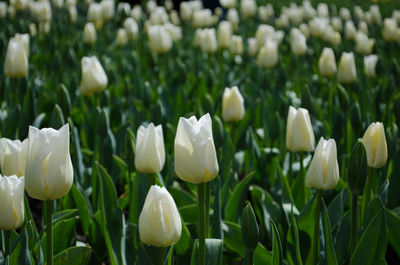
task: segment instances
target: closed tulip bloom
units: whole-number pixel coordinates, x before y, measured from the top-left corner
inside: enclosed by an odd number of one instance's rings
[[[398,27],[397,22],[395,19],[391,18],[385,18],[384,21],[384,27],[382,31],[382,34],[385,41],[390,42],[396,41],[397,35],[397,29]]]
[[[248,40],[247,38],[248,48],[248,52],[250,56],[254,56],[256,55],[258,50],[258,46],[257,39],[255,38],[249,38]]]
[[[135,166],[138,171],[144,173],[156,173],[161,171],[164,165],[165,161],[165,155],[163,134],[162,125],[155,126],[152,122],[146,127],[140,126],[137,132],[136,142],[135,149]]]
[[[220,2],[221,6],[227,9],[236,7],[237,1],[238,0],[220,0]]]
[[[142,12],[143,14],[142,7],[139,5],[135,5],[132,9],[130,13],[131,17],[136,21],[140,21],[142,17]]]
[[[375,72],[377,61],[378,61],[378,57],[379,56],[375,55],[364,56],[364,67],[366,75],[371,78],[376,77],[376,70]]]
[[[269,25],[265,24],[262,24],[258,26],[255,37],[256,37],[258,45],[259,48],[263,47],[266,41],[268,40],[272,40],[274,39],[275,31],[273,27]]]
[[[230,23],[231,22],[233,28],[235,31],[238,27],[239,23],[239,16],[237,10],[234,8],[229,8],[227,14],[227,19]]]
[[[129,39],[134,40],[136,40],[139,32],[139,30],[137,22],[132,18],[127,18],[124,22],[124,24],[123,25],[127,32]]]
[[[119,28],[117,32],[117,37],[116,41],[117,45],[122,46],[126,45],[128,41],[128,37],[127,32],[124,28]]]
[[[101,15],[103,20],[106,21],[107,21],[113,18],[114,16],[115,11],[115,7],[114,0],[102,0],[101,5]]]
[[[368,54],[372,53],[373,47],[375,42],[373,39],[369,39],[367,35],[366,34],[362,32],[358,32],[356,36],[356,52],[362,54]]]
[[[204,29],[202,34],[202,38],[201,47],[202,51],[208,53],[214,53],[217,49],[217,43],[215,30],[214,28],[210,28],[208,29]]]
[[[352,20],[347,20],[345,24],[345,38],[350,40],[354,40],[356,36],[357,31],[356,30],[355,26]]]
[[[299,55],[303,55],[306,53],[307,49],[306,39],[305,37],[298,29],[294,28],[290,31],[291,47],[291,49],[294,54]]]
[[[182,31],[181,27],[175,25],[168,22],[164,25],[170,36],[173,42],[175,43],[179,42],[182,38]]]
[[[348,52],[343,52],[339,62],[338,73],[337,78],[339,82],[343,84],[347,84],[355,82],[357,79],[356,65],[355,64],[354,55],[352,52],[346,53]]]
[[[339,180],[339,169],[337,159],[337,152],[336,143],[334,139],[325,140],[325,139],[321,137],[316,148],[315,152],[310,165],[307,172],[305,181],[308,187],[323,190],[333,189],[337,184]]]
[[[150,50],[153,52],[158,53],[164,53],[170,51],[172,47],[172,40],[169,33],[168,32],[164,26],[159,25],[149,26],[148,33]]]
[[[318,62],[319,70],[321,76],[330,77],[336,74],[337,71],[336,62],[335,56],[333,50],[330,48],[325,47],[323,50]]]
[[[309,25],[310,35],[316,37],[322,37],[322,36],[325,32],[327,25],[328,27],[329,21],[327,18],[322,18],[316,17],[309,21]]]
[[[146,197],[143,208],[140,214],[138,223],[140,240],[146,244],[146,245],[158,247],[167,247],[179,241],[181,234],[182,226],[179,213],[173,198],[165,188],[154,185],[152,185]]]
[[[68,11],[70,18],[71,23],[76,23],[77,19],[78,19],[78,15],[77,8],[76,6],[72,6],[68,8]]]
[[[83,57],[81,62],[82,72],[81,90],[82,94],[88,95],[97,92],[99,92],[105,89],[108,83],[108,79],[106,74],[104,70],[96,56],[90,57]]]
[[[150,15],[150,20],[152,25],[161,25],[168,21],[169,18],[166,9],[163,7],[159,6],[155,8]]]
[[[241,36],[233,35],[231,38],[230,48],[230,52],[234,55],[241,55],[243,52],[243,41]]]
[[[179,121],[175,141],[175,171],[178,177],[186,181],[196,184],[207,182],[213,179],[217,176],[219,169],[212,133],[212,124],[210,115],[208,113],[197,120],[195,116],[193,116],[188,119],[181,117]]]
[[[331,24],[334,30],[340,32],[341,32],[343,27],[342,22],[342,20],[338,17],[333,17],[331,20]]]
[[[88,22],[87,24],[86,22],[83,32],[83,43],[86,44],[92,44],[96,42],[97,36],[96,30],[94,24],[90,22]]]
[[[189,21],[192,15],[192,11],[191,6],[189,2],[181,2],[180,5],[180,14],[183,21]]]
[[[0,2],[0,18],[2,18],[6,17],[7,13],[7,3],[5,2]]]
[[[374,122],[369,126],[364,135],[362,139],[366,150],[368,163],[368,167],[379,168],[383,167],[386,163],[388,155],[387,152],[387,145],[385,136],[384,125],[380,122]]]
[[[0,219],[0,229],[6,231],[13,230],[19,227],[23,224],[24,220],[24,177],[19,178],[15,175],[7,177],[0,175],[0,212],[2,213]]]
[[[31,37],[35,37],[37,34],[37,28],[35,23],[30,23],[29,26],[29,32],[31,33],[29,33]]]
[[[264,46],[260,48],[257,58],[257,65],[261,67],[271,68],[275,66],[276,66],[277,63],[279,58],[278,51],[278,46],[276,42],[274,41],[267,40],[267,41]]]
[[[196,29],[193,41],[193,45],[194,47],[198,47],[200,48],[203,41],[204,31],[203,29]]]
[[[22,142],[19,140],[12,140],[5,138],[0,138],[0,163],[2,175],[8,176],[15,175],[20,177],[25,175],[26,153],[27,155],[28,140],[26,139]]]
[[[244,104],[244,100],[237,86],[235,86],[231,88],[225,88],[224,95],[223,93],[222,108],[222,116],[225,122],[233,121],[238,121],[243,119],[245,112]]]
[[[102,8],[101,4],[96,2],[92,2],[89,6],[87,13],[87,20],[95,25],[96,29],[100,29],[102,27],[103,21],[102,12]]]
[[[26,189],[30,197],[44,201],[49,200],[55,200],[62,197],[69,192],[73,182],[73,170],[69,148],[69,125],[67,124],[57,130],[50,128],[45,128],[40,130],[31,126],[29,128],[25,175]]]
[[[368,35],[369,32],[367,23],[364,21],[360,21],[358,27],[359,31],[364,33],[364,34]]]
[[[276,19],[276,26],[279,28],[287,28],[289,25],[289,19],[287,15],[283,13]]]
[[[5,61],[4,66],[4,71],[7,76],[15,78],[25,77],[28,72],[28,67],[29,45],[29,34],[16,34],[15,37],[11,38],[8,43]]]
[[[230,42],[232,34],[232,26],[230,22],[228,21],[222,21],[218,26],[217,34],[218,46],[221,48],[227,48],[230,46]]]
[[[212,24],[212,13],[210,9],[200,9],[202,10],[197,10],[193,13],[193,17],[192,22],[193,27],[198,28],[210,27]]]
[[[348,9],[344,7],[340,8],[339,12],[340,16],[343,20],[347,20],[351,19],[351,14],[349,10],[350,9]]]
[[[299,29],[302,34],[307,38],[310,36],[310,33],[308,25],[304,23],[303,23],[299,25]]]
[[[241,3],[241,13],[244,18],[248,18],[252,17],[256,14],[257,10],[257,5],[255,1],[256,0],[242,0]]]
[[[289,109],[287,121],[286,132],[286,145],[289,150],[293,152],[310,151],[314,150],[315,140],[313,130],[310,119],[309,113],[307,109],[301,108],[300,107],[297,111],[294,107],[290,106]]]

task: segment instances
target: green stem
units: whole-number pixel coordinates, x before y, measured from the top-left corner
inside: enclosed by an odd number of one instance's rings
[[[151,186],[155,184],[155,182],[153,174],[149,174],[151,173],[147,174],[146,175],[148,187],[148,191],[149,191]]]
[[[317,207],[316,205],[314,220],[314,235],[312,245],[313,243],[313,249],[312,262],[309,264],[318,264],[319,248],[319,223],[321,207],[321,204],[322,190],[317,190],[316,193]]]
[[[210,200],[210,182],[206,182],[208,183],[205,183],[205,213],[204,211],[205,217],[205,235],[206,239],[208,237],[209,227],[209,218]]]
[[[198,208],[199,228],[199,248],[198,255],[199,261],[198,265],[205,265],[205,229],[204,202],[205,204],[204,195],[204,183],[201,183],[197,185],[198,193]]]
[[[163,265],[164,263],[164,248],[162,247],[155,247],[154,250],[155,248],[156,260],[156,264],[159,265]]]
[[[364,191],[363,202],[361,210],[361,224],[363,224],[365,219],[365,214],[366,208],[368,204],[370,198],[371,192],[372,170],[374,169],[370,167],[368,168],[368,172],[365,189]]]
[[[352,208],[351,221],[350,240],[350,256],[351,256],[355,249],[356,244],[357,240],[357,207],[358,195],[354,194],[352,196]]]
[[[46,209],[46,223],[47,243],[47,265],[53,265],[53,228],[52,219],[53,205],[53,201],[51,200],[47,200],[49,201],[45,201]]]
[[[10,254],[10,243],[11,231],[4,231],[5,239],[5,243],[4,256],[5,261]]]
[[[300,168],[300,177],[301,197],[301,204],[302,202],[301,208],[304,208],[306,204],[306,193],[305,178],[304,163],[303,165],[304,154],[301,152],[299,152]]]
[[[293,173],[292,166],[293,160],[293,156],[292,152],[289,152],[289,163],[288,176],[290,177],[286,178],[289,180],[289,184],[291,185],[293,180],[293,175],[292,171]]]
[[[254,251],[246,248],[245,253],[243,265],[253,265],[254,263]]]

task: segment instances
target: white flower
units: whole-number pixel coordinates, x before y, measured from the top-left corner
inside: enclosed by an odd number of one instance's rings
[[[315,140],[313,130],[310,119],[309,113],[307,109],[301,108],[297,110],[290,105],[288,114],[286,130],[286,145],[289,150],[293,152],[310,151],[314,150]]]
[[[348,52],[343,52],[341,57],[340,59],[337,76],[338,81],[343,84],[354,83],[357,79],[357,74],[355,62],[354,58],[354,54],[352,52],[346,53]]]
[[[387,145],[385,136],[384,125],[380,122],[374,122],[369,126],[364,135],[362,139],[366,150],[368,163],[368,167],[379,168],[383,167],[386,163],[388,155],[387,152]]]
[[[243,119],[245,112],[244,104],[244,100],[237,86],[235,86],[231,88],[225,88],[223,95],[222,106],[222,116],[224,120],[224,121],[228,122],[229,121],[238,121]]]
[[[364,59],[364,66],[365,72],[368,78],[369,77],[376,77],[376,72],[375,70],[378,59],[378,56],[374,54],[373,55],[365,56]]]
[[[20,177],[25,175],[25,169],[27,150],[28,144],[28,140],[26,139],[22,142],[19,140],[12,140],[5,138],[0,138],[0,164],[3,177],[4,176],[8,176],[15,175]]]
[[[81,63],[82,71],[82,75],[81,88],[82,94],[90,94],[101,91],[105,89],[108,83],[108,79],[106,74],[104,70],[96,56],[90,57],[83,57]]]
[[[13,230],[19,227],[23,224],[24,220],[24,177],[18,178],[15,175],[7,177],[0,175],[0,212],[2,213],[0,219],[0,229],[6,231]]]

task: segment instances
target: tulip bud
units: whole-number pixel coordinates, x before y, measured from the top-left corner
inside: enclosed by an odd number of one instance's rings
[[[382,18],[379,7],[378,5],[374,4],[375,5],[371,5],[369,10],[371,14],[373,22],[377,24],[381,24],[382,20]]]
[[[329,20],[325,19],[327,18],[322,18],[316,17],[309,21],[309,25],[310,35],[316,37],[321,37],[325,32],[326,28],[328,25]]]
[[[29,33],[31,37],[35,37],[37,34],[37,28],[35,23],[30,23],[29,26],[29,32],[31,33]]]
[[[360,32],[362,32],[367,35],[368,35],[369,32],[367,23],[364,21],[360,21],[362,22],[359,22],[358,28]]]
[[[328,7],[326,3],[319,3],[317,7],[317,13],[319,17],[329,17],[329,11]]]
[[[354,55],[352,52],[346,53],[348,52],[343,52],[339,63],[337,79],[338,79],[339,83],[346,84],[352,83],[356,81],[357,81],[357,76],[356,67],[354,59]]]
[[[95,25],[96,29],[100,29],[102,26],[103,22],[102,11],[102,7],[100,3],[98,3],[94,2],[90,4],[87,13],[87,20]]]
[[[294,107],[290,106],[289,109],[286,130],[287,128],[286,137],[286,145],[289,150],[293,152],[310,151],[314,150],[315,139],[312,127],[308,110],[300,107],[297,111]]]
[[[106,74],[104,70],[96,56],[90,57],[83,57],[81,63],[82,71],[81,90],[82,94],[87,95],[99,92],[105,89],[108,83],[108,79]]]
[[[77,8],[76,6],[72,6],[68,8],[69,16],[70,14],[70,19],[71,23],[76,23],[77,19],[78,19],[78,15]]]
[[[372,39],[368,39],[368,36],[362,32],[358,32],[356,35],[356,52],[358,53],[365,54],[369,54],[372,52],[375,41]]]
[[[19,140],[12,140],[5,138],[0,138],[0,163],[1,167],[2,175],[8,176],[15,175],[20,177],[25,175],[26,153],[27,155],[28,140],[26,139],[22,142]]]
[[[338,17],[334,17],[331,19],[331,23],[334,30],[338,32],[341,32],[343,27],[342,22],[342,20]]]
[[[296,28],[292,28],[291,32],[290,30],[291,48],[292,52],[297,55],[303,55],[306,53],[307,49],[306,39],[304,35],[297,29]]]
[[[351,20],[347,20],[345,24],[345,38],[350,40],[354,40],[357,32],[353,22]]]
[[[349,10],[350,9],[348,9],[344,7],[342,7],[342,9],[341,7],[339,11],[340,17],[344,20],[350,20],[351,18],[351,14]]]
[[[189,2],[181,2],[180,5],[180,14],[183,21],[189,21],[192,15],[192,10]]]
[[[385,18],[384,21],[384,27],[382,31],[382,34],[385,41],[390,42],[396,41],[397,31],[398,26],[396,20],[392,18]]]
[[[375,55],[364,56],[364,67],[366,75],[366,76],[371,78],[376,77],[376,72],[375,70],[378,59],[378,57],[379,56]]]
[[[164,26],[159,25],[149,26],[148,33],[150,50],[155,53],[164,53],[170,51],[172,47],[172,40],[168,32]]]
[[[0,18],[2,18],[6,17],[7,13],[7,3],[5,2],[0,2]]]
[[[127,32],[129,39],[134,40],[136,40],[138,35],[138,31],[139,31],[137,22],[132,18],[127,18],[124,22],[124,24],[123,25]]]
[[[217,36],[218,42],[218,46],[221,48],[227,48],[231,45],[230,44],[232,33],[232,26],[230,22],[228,21],[223,21],[218,25]]]
[[[182,38],[182,31],[181,27],[174,25],[170,23],[167,23],[164,25],[170,36],[172,41],[175,43],[181,40]]]
[[[197,120],[195,116],[193,116],[188,119],[181,117],[179,121],[175,141],[175,169],[177,176],[183,180],[196,184],[207,182],[213,179],[217,176],[219,169],[212,133],[212,125],[210,116],[208,113]]]
[[[300,23],[299,29],[302,34],[307,38],[311,35],[310,34],[309,28],[307,24],[302,23],[301,25]]]
[[[93,23],[89,22],[87,24],[86,22],[83,32],[83,43],[86,44],[92,44],[96,42],[97,36],[95,27]]]
[[[102,0],[101,4],[100,2],[101,8],[101,16],[104,21],[107,21],[113,18],[114,16],[115,11],[115,7],[114,0]]]
[[[252,17],[256,14],[257,10],[257,6],[255,0],[241,0],[240,5],[241,3],[241,10],[240,8],[241,13],[244,18],[248,18]]]
[[[330,77],[336,74],[337,70],[335,56],[333,50],[330,48],[325,47],[323,50],[318,62],[319,70],[321,76]]]
[[[50,22],[48,21],[40,21],[39,24],[39,33],[42,34],[48,34],[50,32],[51,26]]]
[[[250,56],[254,56],[256,55],[258,50],[258,46],[257,39],[255,38],[249,38],[247,39],[248,45],[248,52]]]
[[[348,167],[347,174],[347,179],[348,185],[351,191],[355,195],[362,195],[368,172],[367,154],[364,145],[362,141],[358,141],[354,147],[351,154]]]
[[[387,145],[385,136],[384,125],[380,122],[374,122],[369,126],[364,135],[362,139],[367,153],[368,167],[379,168],[383,167],[386,163],[388,154],[387,153]]]
[[[146,197],[143,208],[140,214],[138,223],[140,240],[148,245],[158,247],[167,247],[179,241],[181,234],[182,226],[180,216],[173,198],[165,188],[154,185],[152,185]]]
[[[151,12],[150,16],[150,20],[152,25],[161,25],[168,21],[168,15],[164,7],[159,7],[161,6],[157,7]]]
[[[127,32],[124,28],[119,28],[117,32],[117,37],[116,41],[117,45],[122,46],[126,45],[128,41],[128,37]]]
[[[142,7],[139,5],[135,5],[132,9],[130,13],[130,16],[136,21],[140,21],[142,17]]]
[[[41,200],[55,200],[62,197],[69,192],[73,182],[73,170],[69,148],[69,126],[67,123],[57,131],[51,128],[45,128],[40,130],[31,126],[29,127],[28,142],[28,148],[27,152],[25,173],[26,189],[30,197]]]
[[[28,67],[29,45],[29,34],[16,34],[15,37],[11,38],[8,43],[5,61],[4,66],[4,71],[7,76],[17,78],[26,76],[28,72]]]
[[[52,0],[52,2],[53,6],[57,9],[61,9],[64,5],[64,0]]]
[[[274,41],[267,40],[265,44],[259,51],[257,58],[257,65],[261,67],[271,68],[275,66],[276,66],[277,63],[279,58],[278,51],[278,46],[276,42]]]
[[[217,49],[217,42],[216,38],[215,29],[213,28],[203,29],[202,37],[201,48],[203,52],[210,53],[214,53]]]
[[[207,9],[201,9],[203,10],[198,10],[193,13],[193,17],[192,21],[193,27],[198,28],[210,27],[212,24],[212,15],[211,10]]]
[[[235,86],[230,89],[231,88],[225,88],[224,95],[223,93],[222,108],[222,116],[224,120],[224,121],[228,122],[229,121],[238,121],[242,119],[243,119],[245,112],[244,104],[244,100],[242,96],[239,91],[237,86]]]
[[[237,3],[237,0],[220,0],[220,2],[221,6],[227,9],[231,8],[235,8]]]
[[[0,176],[0,210],[2,214],[0,220],[0,229],[6,231],[13,230],[19,227],[23,224],[24,220],[24,177],[18,178],[15,175],[7,177]]]
[[[230,23],[231,22],[233,28],[235,31],[238,27],[239,23],[239,16],[237,10],[234,8],[230,8],[227,13],[227,19]]]
[[[334,139],[325,140],[325,139],[321,137],[318,144],[310,165],[307,172],[306,177],[306,185],[311,188],[320,189],[326,190],[335,188],[339,180],[339,169],[337,159],[337,154],[336,143]]]
[[[175,10],[171,10],[173,11],[170,11],[169,17],[171,22],[175,25],[179,25],[181,24],[178,12]]]
[[[241,223],[242,227],[241,231],[242,233],[242,237],[244,244],[246,248],[252,251],[257,247],[259,240],[259,230],[255,214],[251,206],[252,205],[248,203],[244,209],[242,215]]]
[[[277,27],[280,28],[287,28],[289,25],[289,20],[288,16],[282,13],[276,20],[276,22],[275,22]]]
[[[144,126],[140,126],[137,132],[136,142],[135,149],[135,166],[138,171],[144,173],[157,173],[161,171],[164,165],[165,161],[165,155],[163,135],[162,127],[163,126],[159,125],[155,127],[153,123],[151,123],[145,128]]]
[[[243,41],[241,36],[233,35],[231,38],[230,48],[230,52],[234,55],[241,55],[243,52]]]

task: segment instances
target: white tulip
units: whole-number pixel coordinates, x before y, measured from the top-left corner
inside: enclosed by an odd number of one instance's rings
[[[175,141],[175,171],[178,177],[184,180],[195,184],[207,182],[215,178],[218,174],[219,168],[212,133],[212,123],[210,115],[208,113],[198,120],[193,116],[188,119],[181,117],[179,121]]]
[[[55,200],[62,197],[69,192],[73,182],[73,170],[69,148],[69,125],[67,124],[57,130],[50,128],[45,128],[40,130],[31,126],[29,127],[28,142],[28,148],[26,160],[25,179],[26,183],[25,187],[30,197],[44,201],[49,200]]]
[[[303,35],[307,38],[310,36],[310,33],[308,25],[304,23],[303,23],[299,25],[299,29]]]
[[[115,7],[114,0],[102,0],[100,4],[101,6],[101,16],[104,21],[106,21],[111,20],[114,16],[115,11]]]
[[[382,34],[385,41],[390,42],[396,41],[397,37],[397,31],[398,27],[397,22],[395,19],[391,18],[385,18],[384,21],[384,27],[382,31]]]
[[[337,152],[336,143],[334,139],[325,140],[325,139],[321,137],[316,148],[315,152],[310,165],[307,172],[305,182],[308,187],[322,190],[326,190],[335,188],[339,180],[339,169],[337,159]]]
[[[223,95],[222,104],[222,115],[223,119],[227,122],[232,121],[238,121],[243,119],[245,112],[244,104],[244,100],[237,86],[235,86],[231,88],[225,88]]]
[[[381,24],[382,20],[382,18],[379,7],[378,5],[374,4],[375,5],[371,5],[369,9],[370,12],[372,17],[372,21],[377,24]]]
[[[256,36],[255,34],[258,43],[258,47],[260,48],[265,45],[266,41],[269,40],[273,40],[275,35],[275,31],[273,27],[269,25],[265,24],[261,24],[257,27]]]
[[[179,42],[182,38],[182,31],[181,27],[174,25],[170,23],[168,23],[164,25],[166,29],[170,35],[171,38],[174,43]]]
[[[258,50],[258,43],[256,38],[249,38],[247,39],[248,47],[248,52],[250,56],[255,56],[257,54]]]
[[[230,8],[227,13],[227,19],[230,23],[231,22],[233,28],[235,31],[238,27],[239,23],[239,16],[237,10],[234,8]]]
[[[230,52],[234,55],[241,55],[243,52],[243,41],[241,36],[233,35],[231,38],[230,48]]]
[[[29,33],[31,37],[35,37],[37,34],[37,28],[35,23],[30,23],[29,26],[29,32],[31,33]]]
[[[217,43],[215,29],[213,28],[203,29],[202,37],[201,48],[203,52],[210,53],[214,53],[217,49]]]
[[[150,26],[148,30],[149,46],[151,51],[155,53],[164,53],[170,51],[172,47],[172,40],[169,33],[168,32],[164,26],[158,25],[153,25],[155,26]]]
[[[340,8],[339,12],[340,16],[342,19],[343,20],[350,20],[351,18],[351,14],[349,10],[350,9],[348,9],[344,7],[343,7],[341,8]]]
[[[228,21],[223,21],[219,23],[217,33],[218,46],[221,48],[227,48],[230,46],[230,42],[232,34],[232,26],[230,22]]]
[[[163,134],[162,125],[155,126],[151,123],[146,127],[141,125],[138,130],[137,133],[135,149],[135,166],[138,171],[144,173],[157,173],[161,171],[164,165],[165,161],[165,154]]]
[[[355,40],[355,39],[357,32],[353,22],[351,20],[347,20],[345,24],[345,38],[351,40]]]
[[[386,163],[388,155],[387,152],[387,145],[385,135],[384,125],[380,122],[374,122],[369,126],[364,135],[362,139],[366,150],[368,163],[368,167],[379,168],[383,167]]]
[[[337,70],[336,61],[334,53],[332,49],[330,48],[325,47],[323,50],[318,62],[319,70],[319,71],[322,76],[330,77],[336,74]]]
[[[142,17],[142,13],[143,13],[142,9],[140,5],[135,5],[132,9],[130,13],[131,17],[136,21],[140,21]]]
[[[341,18],[337,17],[333,17],[331,20],[331,24],[334,30],[338,32],[341,32],[343,28],[343,26]]]
[[[286,132],[286,145],[289,150],[293,152],[310,151],[314,150],[315,140],[313,130],[310,119],[309,113],[307,109],[301,108],[300,107],[297,111],[294,107],[290,106],[289,109],[287,121]]]
[[[82,94],[87,95],[99,92],[105,89],[108,83],[108,79],[106,74],[104,70],[96,56],[90,57],[83,57],[81,61],[82,73],[81,90]]]
[[[15,78],[24,77],[28,74],[28,67],[29,45],[29,34],[16,34],[15,37],[11,38],[8,43],[7,49],[4,66],[4,72],[7,76]]]
[[[8,176],[15,175],[20,177],[25,175],[25,169],[27,150],[28,144],[28,140],[26,139],[22,142],[19,140],[12,140],[5,138],[0,138],[0,163],[2,175]]]
[[[77,6],[76,8],[76,6],[72,6],[68,8],[68,12],[70,17],[70,21],[73,23],[77,23],[76,22],[78,18]]]
[[[241,0],[240,6],[240,10],[242,15],[244,18],[248,18],[252,17],[256,14],[257,10],[257,5],[255,1],[256,0]]]
[[[103,21],[102,10],[102,6],[100,3],[92,2],[89,6],[87,13],[87,20],[95,25],[96,29],[100,29],[102,27]]]
[[[264,46],[260,48],[257,58],[257,65],[261,67],[271,68],[275,66],[278,62],[279,57],[278,50],[278,46],[276,42],[274,41],[267,40]]]
[[[116,41],[117,45],[122,46],[126,45],[128,41],[128,35],[126,29],[122,28],[119,28],[117,32],[117,36]]]
[[[23,224],[24,220],[24,177],[19,178],[15,175],[7,177],[0,175],[0,212],[2,213],[0,219],[0,229],[6,231],[13,230],[19,227]]]
[[[154,25],[161,25],[167,22],[169,18],[166,9],[163,7],[159,6],[154,9],[150,15],[150,20],[153,26]]]
[[[237,3],[237,0],[220,0],[220,2],[221,6],[227,9],[236,7]]]
[[[368,35],[369,32],[368,28],[368,24],[364,21],[360,21],[358,27],[359,32],[363,32],[364,34]]]
[[[189,2],[181,2],[180,5],[180,14],[183,21],[188,21],[190,20],[192,15],[192,11],[191,6]]]
[[[352,52],[346,53],[348,52],[343,52],[339,63],[337,78],[339,82],[339,83],[346,84],[352,83],[356,81],[357,79],[357,74],[355,62],[354,58],[354,54]]]
[[[367,78],[368,77],[373,78],[371,77],[376,77],[376,70],[375,72],[377,62],[378,60],[378,56],[374,54],[373,55],[365,56],[364,59],[364,67]]]
[[[294,54],[299,55],[303,55],[306,53],[307,49],[306,39],[304,35],[296,28],[292,28],[290,32],[290,38],[291,50]]]
[[[2,18],[6,17],[7,13],[7,3],[5,2],[0,2],[0,18]]]
[[[356,36],[356,52],[362,54],[368,54],[372,53],[373,47],[375,42],[373,39],[369,39],[367,35],[366,34],[362,32],[358,32]]]
[[[198,28],[210,27],[212,25],[213,21],[212,14],[211,10],[207,9],[201,9],[203,10],[198,10],[193,13],[193,17],[192,22],[193,27]]]
[[[309,21],[309,25],[310,35],[316,37],[322,37],[325,32],[327,27],[329,23],[329,20],[325,18],[322,18],[316,17]]]
[[[319,3],[317,7],[317,13],[319,17],[329,17],[329,12],[328,5],[325,3]]]
[[[289,25],[289,20],[288,16],[282,13],[281,14],[278,18],[277,18],[275,23],[278,28],[287,28]]]
[[[179,213],[173,198],[165,188],[154,185],[152,185],[146,197],[143,208],[140,214],[138,226],[140,240],[146,244],[146,245],[158,247],[167,247],[179,241],[181,234],[182,226]]]
[[[92,44],[96,42],[97,36],[96,30],[94,24],[90,22],[88,22],[87,24],[86,22],[83,32],[83,43],[86,44]]]
[[[134,40],[136,40],[139,32],[138,24],[137,23],[134,19],[130,17],[125,20],[123,25],[127,32],[129,39]]]

